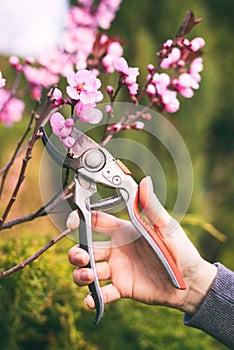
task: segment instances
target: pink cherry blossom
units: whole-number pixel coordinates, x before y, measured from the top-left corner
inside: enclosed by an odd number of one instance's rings
[[[79,116],[79,119],[80,121],[92,124],[97,124],[101,121],[103,116],[101,111],[96,108],[87,108],[82,110]]]
[[[138,83],[133,83],[132,85],[128,85],[128,87],[130,95],[132,95],[132,96],[137,94],[139,87]]]
[[[90,5],[86,6],[86,5],[83,7],[73,6],[71,7],[69,12],[66,14],[64,24],[66,28],[74,28],[80,26],[86,27],[91,26],[91,27],[95,26],[95,19],[90,10]]]
[[[192,87],[195,88],[195,83],[192,77],[189,73],[183,73],[178,77],[177,82],[177,89],[179,93],[183,96],[187,98],[189,98],[193,97],[194,93],[192,89]]]
[[[131,95],[135,95],[136,94],[138,90],[137,77],[139,74],[139,68],[135,67],[129,67],[127,61],[122,57],[118,59],[117,59],[114,64],[116,70],[124,76],[123,83],[126,84],[129,89]]]
[[[54,74],[60,74],[63,76],[67,76],[67,74],[73,70],[73,65],[70,56],[61,50],[57,47],[52,47],[48,50],[46,50],[41,53],[38,58],[38,62],[47,69]]]
[[[72,53],[83,52],[87,57],[92,51],[93,45],[96,38],[96,32],[93,28],[87,27],[77,27],[65,32],[63,37],[65,50],[70,53]]]
[[[176,98],[172,100],[167,104],[165,106],[165,110],[170,113],[174,113],[178,111],[180,107],[180,103],[178,99]]]
[[[192,41],[191,39],[190,46],[191,50],[195,52],[197,51],[205,45],[205,41],[204,39],[200,37],[198,37],[194,38]]]
[[[72,129],[74,125],[74,120],[70,118],[69,118],[65,120],[65,119],[61,113],[57,112],[51,115],[50,122],[52,129],[52,130],[55,135],[60,137],[63,138],[67,137],[71,135]]]
[[[160,66],[162,67],[160,68],[169,68],[180,59],[181,55],[181,52],[179,48],[174,47],[167,57],[163,59]]]
[[[70,73],[67,77],[67,81],[69,85],[66,89],[68,95],[74,100],[80,101],[83,104],[87,104],[99,102],[103,99],[103,94],[98,90],[101,86],[101,82],[92,72],[85,69],[83,69],[75,73],[75,72]]]
[[[61,90],[57,88],[53,88],[55,89],[51,89],[51,96],[52,106],[55,107],[59,106],[63,104],[63,98]]]
[[[58,83],[59,79],[59,77],[48,70],[49,69],[44,68],[40,68],[32,67],[27,65],[24,69],[24,73],[26,78],[32,85],[36,85],[41,86],[47,88]]]
[[[72,147],[75,143],[76,140],[74,140],[76,139],[70,136],[67,137],[61,140],[65,148],[70,148],[68,149],[72,148]]]
[[[173,44],[173,40],[172,39],[168,39],[163,45],[163,48],[166,49],[171,48]]]
[[[107,52],[106,56],[103,57],[102,62],[103,65],[107,73],[111,73],[114,72],[115,66],[114,66],[117,59],[118,59],[122,56],[123,52],[123,49],[119,42],[115,41],[117,42],[112,42],[108,45],[107,50]]]
[[[93,0],[78,0],[78,3],[82,5],[87,7],[92,5]]]
[[[192,62],[191,61],[189,72],[190,70],[190,74],[194,76],[195,75],[198,73],[200,73],[203,69],[203,59],[200,57],[195,58]]]
[[[96,104],[97,103],[83,104],[79,100],[75,107],[78,119],[83,122],[86,122],[92,124],[96,124],[100,122],[103,116],[101,111],[95,108]]]
[[[11,94],[10,91],[4,89],[0,89],[0,121],[4,123],[7,126],[12,126],[13,123],[21,120],[23,112],[25,105],[23,101],[19,99],[14,97],[10,97]]]
[[[140,121],[136,121],[132,126],[133,129],[140,130],[144,129],[145,125],[144,122]]]
[[[20,61],[18,57],[16,56],[10,56],[9,59],[9,64],[13,67],[18,67],[16,66],[20,64]]]
[[[120,4],[122,0],[104,0],[100,1],[96,14],[97,25],[103,29],[109,29],[111,23],[115,17],[116,10],[117,11],[118,11]]]
[[[175,113],[179,108],[180,104],[178,99],[177,98],[177,92],[170,89],[170,83],[171,83],[169,75],[165,73],[155,73],[152,78],[150,84],[148,85],[147,90],[148,95],[152,98],[156,97],[160,99],[163,105],[163,109],[170,113]]]
[[[51,115],[50,122],[52,129],[53,133],[60,138],[63,144],[66,148],[70,148],[75,142],[75,140],[71,135],[74,124],[74,120],[71,118],[65,119],[61,113],[57,112]]]
[[[122,57],[117,60],[116,59],[115,66],[114,64],[116,70],[121,73],[125,75],[128,75],[128,69],[129,69],[127,61]]]
[[[4,87],[6,83],[6,79],[3,78],[2,73],[0,70],[0,88],[3,88]]]

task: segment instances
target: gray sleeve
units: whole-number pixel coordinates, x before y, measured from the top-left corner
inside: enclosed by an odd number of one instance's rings
[[[234,273],[219,263],[214,263],[218,268],[218,272],[216,278],[196,314],[192,315],[185,313],[184,320],[184,325],[197,328],[205,332],[231,349],[234,349]]]

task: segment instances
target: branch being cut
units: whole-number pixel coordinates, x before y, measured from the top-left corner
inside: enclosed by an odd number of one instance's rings
[[[57,192],[50,201],[49,201],[44,205],[34,212],[29,214],[9,221],[4,223],[2,226],[2,230],[11,228],[14,226],[27,222],[31,221],[37,218],[42,217],[51,213],[52,213],[53,209],[62,201],[69,199],[73,194],[69,193],[72,189],[74,186],[74,181],[68,185],[64,190],[62,189]]]

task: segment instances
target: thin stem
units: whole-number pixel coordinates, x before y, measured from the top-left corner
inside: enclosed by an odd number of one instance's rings
[[[38,131],[39,127],[47,113],[48,109],[50,106],[50,100],[48,96],[48,100],[47,102],[44,106],[40,114],[41,115],[35,115],[35,119],[36,121],[34,129],[32,136],[29,141],[26,152],[25,156],[22,161],[22,164],[19,176],[11,197],[0,220],[0,229],[1,229],[9,214],[12,207],[15,202],[20,189],[23,182],[25,178],[25,175],[28,163],[30,160],[32,156],[32,150],[36,141],[38,138]]]
[[[18,264],[7,270],[0,273],[0,279],[2,279],[19,270],[24,268],[27,265],[35,260],[40,256],[46,251],[59,241],[71,233],[71,229],[67,229],[51,240],[45,245],[36,252],[31,256],[26,259],[22,262]]]
[[[113,105],[118,94],[123,85],[122,82],[121,76],[120,76],[118,81],[118,85],[113,95],[111,96],[110,97],[110,106],[113,107]],[[103,142],[107,133],[107,131],[111,118],[112,114],[108,112],[107,119],[104,131],[103,130],[102,142]]]
[[[14,163],[15,159],[17,158],[19,154],[21,154],[20,150],[28,134],[32,128],[32,124],[35,116],[36,110],[38,107],[38,101],[36,107],[34,110],[31,114],[31,116],[29,122],[25,131],[21,138],[17,144],[16,148],[10,160],[0,171],[0,173],[3,173],[0,189],[0,197],[1,197],[6,179],[9,171],[11,167]]]
[[[52,213],[52,211],[60,202],[69,198],[72,196],[72,193],[69,193],[74,186],[74,181],[64,190],[62,189],[57,192],[51,200],[47,202],[44,206],[40,207],[37,211],[10,221],[6,222],[2,225],[2,230],[11,228],[14,226],[27,222],[31,221],[37,218],[42,217],[48,214]]]

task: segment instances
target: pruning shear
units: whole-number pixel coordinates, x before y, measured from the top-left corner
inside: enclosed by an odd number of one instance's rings
[[[80,246],[87,251],[90,257],[90,261],[88,265],[94,272],[94,281],[89,285],[89,289],[95,302],[96,314],[93,324],[97,324],[101,320],[104,310],[104,303],[97,275],[93,250],[91,219],[91,210],[96,209],[111,208],[124,201],[131,221],[135,228],[146,240],[165,268],[174,286],[179,289],[184,290],[186,287],[182,277],[170,252],[158,233],[156,229],[148,224],[141,214],[139,208],[139,189],[138,185],[133,178],[131,172],[120,160],[116,159],[108,152],[106,148],[102,147],[92,139],[74,127],[71,136],[76,140],[73,154],[64,155],[58,151],[48,138],[43,126],[41,126],[40,131],[42,135],[43,144],[50,155],[61,167],[72,169],[75,173],[74,179],[75,183],[74,202],[79,212],[81,221],[79,229],[79,236]],[[102,199],[93,204],[91,200],[92,195],[97,192],[96,184],[101,184],[116,189],[117,195],[113,197]]]

